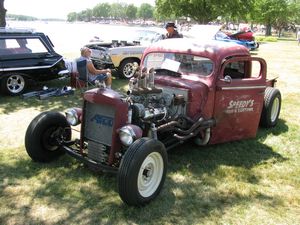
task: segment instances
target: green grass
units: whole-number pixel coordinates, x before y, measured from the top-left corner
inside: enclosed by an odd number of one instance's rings
[[[277,37],[267,36],[256,36],[255,39],[257,42],[277,42],[278,40],[278,38]]]
[[[26,154],[24,146],[24,135],[29,122],[40,112],[46,110],[63,110],[72,106],[81,106],[80,91],[73,96],[55,97],[42,101],[35,99],[22,100],[17,97],[0,96],[0,153],[0,224],[188,224],[300,224],[300,141],[299,135],[300,131],[300,82],[299,73],[300,49],[296,42],[278,41],[278,42],[262,44],[254,55],[265,58],[268,64],[268,73],[270,77],[279,77],[277,85],[282,94],[282,109],[278,126],[272,129],[259,129],[256,139],[245,140],[199,148],[191,143],[187,143],[170,152],[167,178],[161,194],[147,206],[140,208],[128,207],[119,199],[115,176],[107,174],[98,174],[91,171],[83,164],[68,156],[63,156],[57,161],[47,164],[34,163]],[[126,90],[126,83],[122,80],[114,79],[113,89]],[[48,86],[67,85],[66,81],[47,82]]]

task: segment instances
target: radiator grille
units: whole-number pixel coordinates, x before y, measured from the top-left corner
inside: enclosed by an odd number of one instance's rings
[[[102,144],[97,143],[92,141],[88,141],[88,157],[98,162],[102,163],[106,163],[108,159],[108,150],[106,146]]]
[[[113,107],[105,105],[94,104],[87,102],[85,110],[85,122],[84,135],[88,140],[92,140],[92,141],[110,146],[111,146],[112,142],[112,136],[114,124],[115,110]]]

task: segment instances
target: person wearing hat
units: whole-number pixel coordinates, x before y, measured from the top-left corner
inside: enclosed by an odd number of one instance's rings
[[[177,28],[175,24],[172,22],[168,22],[165,27],[167,31],[166,37],[167,39],[170,38],[181,38],[183,37],[182,34],[178,33],[179,32],[175,29]]]

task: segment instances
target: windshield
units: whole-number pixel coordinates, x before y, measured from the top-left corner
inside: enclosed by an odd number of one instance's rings
[[[138,41],[142,43],[143,42],[147,42],[152,43],[157,41],[161,39],[162,39],[162,34],[159,33],[154,31],[146,30],[136,30],[132,35],[131,39],[134,41]]]
[[[229,36],[224,33],[220,31],[216,33],[216,39],[231,39],[228,37]]]
[[[213,70],[213,61],[205,57],[202,57],[189,54],[173,53],[150,53],[145,57],[143,66],[149,69],[153,68],[156,70],[160,69],[164,69],[180,73],[186,75],[192,74],[204,76],[207,76],[211,74]]]

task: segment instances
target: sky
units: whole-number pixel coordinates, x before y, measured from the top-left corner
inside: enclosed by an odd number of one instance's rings
[[[68,13],[73,12],[79,12],[88,8],[91,9],[96,5],[100,3],[104,3],[106,2],[110,4],[118,2],[120,3],[125,2],[128,4],[133,4],[138,7],[143,3],[147,3],[153,6],[155,5],[155,0],[4,0],[4,6],[7,10],[7,14],[17,14],[31,16],[39,18],[54,18],[67,19]]]

